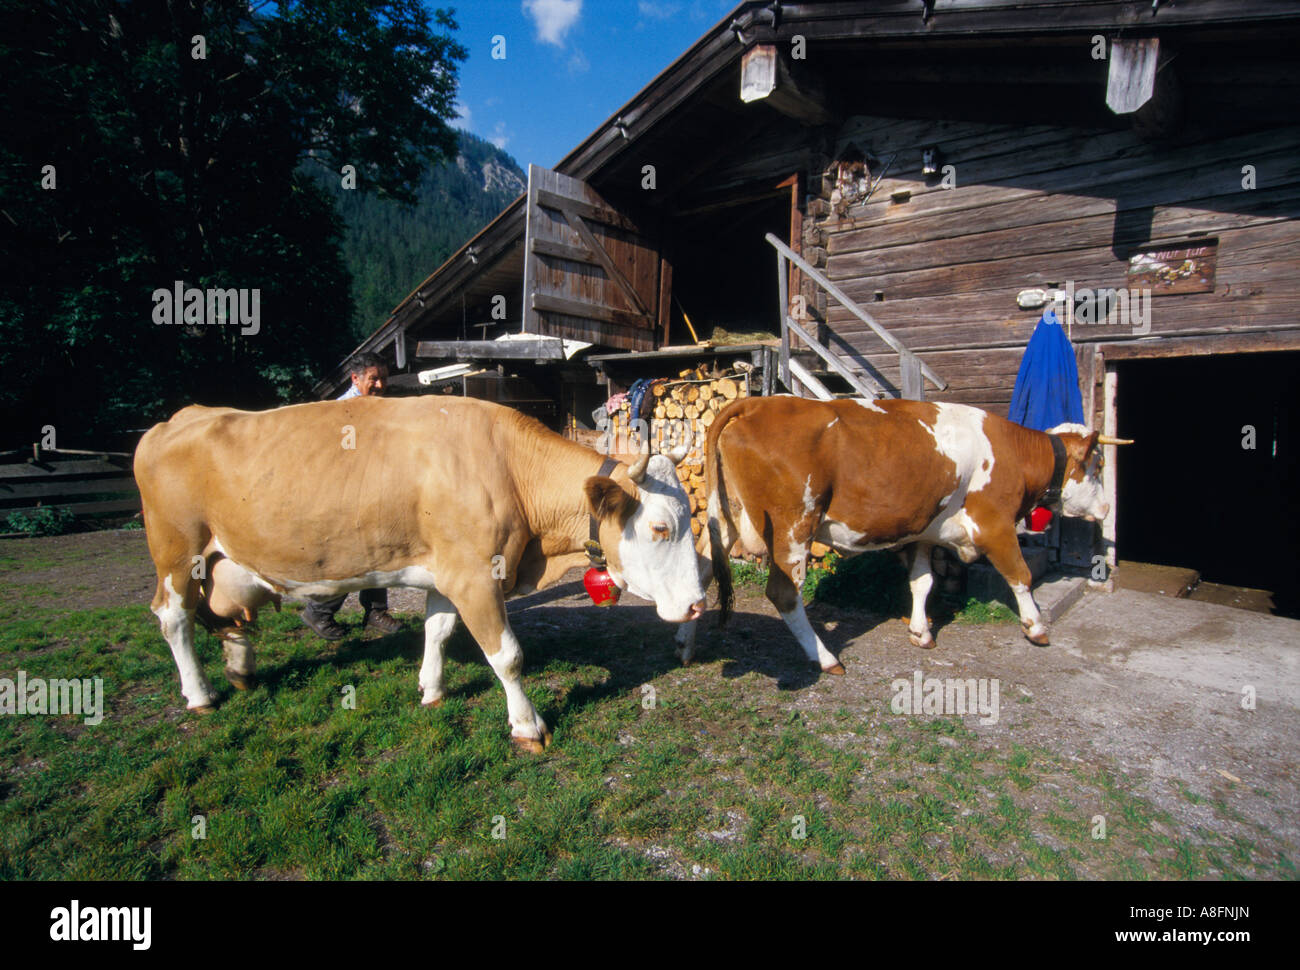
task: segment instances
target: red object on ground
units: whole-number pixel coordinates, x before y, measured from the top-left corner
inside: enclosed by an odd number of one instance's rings
[[[583,582],[585,588],[595,605],[600,606],[610,606],[616,604],[621,594],[621,590],[614,582],[607,570],[591,567],[585,573]]]
[[[1051,522],[1053,514],[1050,509],[1041,506],[1033,508],[1028,518],[1031,531],[1038,532],[1042,532],[1048,527]]]

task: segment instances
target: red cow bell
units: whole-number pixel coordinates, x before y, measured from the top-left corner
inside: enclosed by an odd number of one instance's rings
[[[607,569],[591,567],[585,573],[583,582],[585,588],[595,605],[600,606],[611,606],[617,603],[622,591],[614,582]]]
[[[1028,518],[1028,523],[1031,531],[1036,532],[1042,532],[1048,527],[1052,519],[1053,514],[1050,509],[1040,506],[1033,508]]]

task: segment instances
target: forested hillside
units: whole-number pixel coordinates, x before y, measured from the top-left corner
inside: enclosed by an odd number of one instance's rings
[[[318,177],[336,201],[337,210],[347,225],[342,254],[351,276],[355,311],[352,323],[355,346],[386,320],[392,308],[526,188],[526,177],[514,159],[487,141],[460,130],[460,149],[457,159],[430,168],[419,183],[417,204],[410,208],[393,200],[342,188],[342,179],[315,165]],[[352,347],[340,349],[340,356]]]

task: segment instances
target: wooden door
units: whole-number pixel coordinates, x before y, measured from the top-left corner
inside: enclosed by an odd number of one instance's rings
[[[581,340],[618,349],[655,350],[655,329],[659,319],[661,260],[657,245],[584,182],[535,165],[529,165],[526,215],[523,330],[529,333]]]

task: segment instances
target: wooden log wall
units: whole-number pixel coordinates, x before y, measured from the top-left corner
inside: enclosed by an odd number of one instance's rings
[[[1015,296],[1021,290],[1073,282],[1077,288],[1127,288],[1128,257],[1135,251],[1218,241],[1213,292],[1153,295],[1150,334],[1163,339],[1226,334],[1217,352],[1229,352],[1232,340],[1282,329],[1300,330],[1300,125],[1225,135],[1187,129],[1171,144],[1146,143],[1129,129],[1087,130],[1056,126],[1019,126],[854,117],[839,131],[836,154],[849,142],[893,163],[868,200],[836,214],[830,203],[830,178],[812,184],[802,252],[950,383],[943,393],[926,386],[929,398],[967,403],[1005,415],[1023,351],[1042,311],[1018,309]],[[899,384],[897,358],[852,315],[807,282],[803,294],[825,319],[892,382]],[[1129,330],[1115,326],[1075,324],[1069,336],[1079,351],[1081,385],[1098,380],[1088,344],[1135,339]],[[937,145],[941,164],[954,166],[955,188],[920,173],[921,150]],[[1254,166],[1255,189],[1242,188],[1246,165]],[[1084,385],[1085,409],[1092,389]]]

